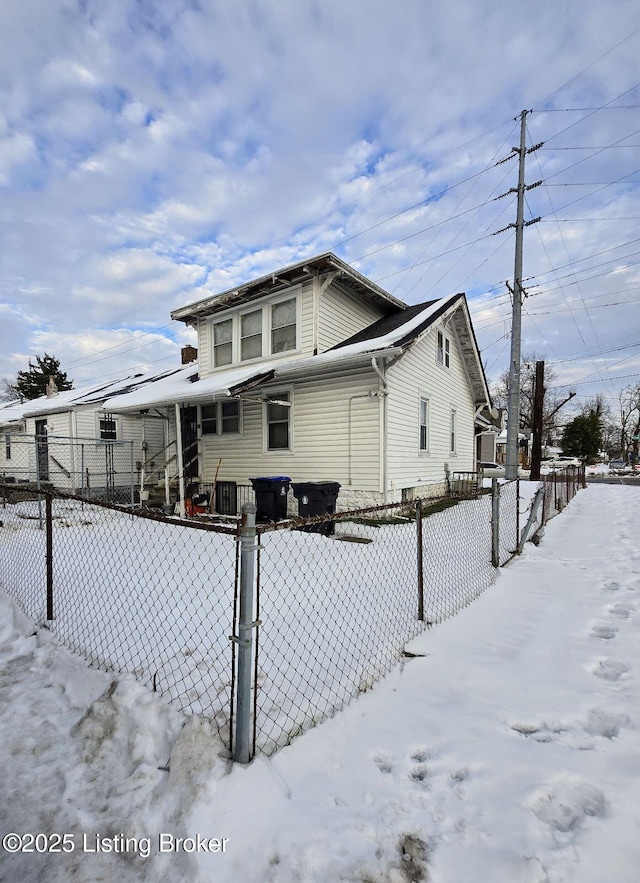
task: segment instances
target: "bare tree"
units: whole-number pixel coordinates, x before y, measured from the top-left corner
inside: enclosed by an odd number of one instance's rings
[[[521,365],[520,388],[520,430],[530,430],[533,426],[533,416],[535,388],[536,361],[544,361],[544,357],[532,352],[523,355]],[[558,422],[557,415],[559,411],[576,393],[570,393],[568,397],[562,397],[550,389],[556,380],[556,373],[545,364],[545,393],[543,403],[542,438],[546,442],[558,433]],[[507,409],[508,401],[508,386],[509,372],[505,371],[501,376],[491,392],[494,405],[499,408]]]
[[[0,401],[13,401],[19,399],[19,394],[14,383],[5,378],[0,381]]]
[[[640,436],[640,384],[628,386],[621,391],[619,396],[620,412],[620,453],[626,459],[630,454],[633,458],[633,463],[637,463],[638,459]]]

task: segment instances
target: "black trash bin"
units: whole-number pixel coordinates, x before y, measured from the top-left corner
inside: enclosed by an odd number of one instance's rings
[[[291,478],[284,476],[270,476],[250,479],[255,493],[257,511],[256,516],[257,521],[276,521],[287,517],[287,496]]]
[[[297,482],[292,484],[293,493],[298,502],[298,514],[302,517],[311,517],[335,513],[337,499],[341,485],[336,482]],[[335,522],[327,521],[306,526],[303,530],[320,533],[326,536],[332,536],[335,531]]]

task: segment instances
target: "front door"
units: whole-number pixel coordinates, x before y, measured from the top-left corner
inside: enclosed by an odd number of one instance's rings
[[[193,406],[183,406],[181,409],[181,437],[185,485],[187,485],[199,476],[198,447],[198,438],[197,407]]]
[[[47,432],[47,419],[35,420],[36,444],[36,452],[37,462],[36,475],[38,481],[49,481],[49,475],[48,445]]]

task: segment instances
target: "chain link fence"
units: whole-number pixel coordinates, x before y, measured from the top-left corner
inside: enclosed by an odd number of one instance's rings
[[[187,712],[201,714],[215,721],[225,743],[230,744],[230,713],[233,684],[233,646],[228,639],[233,630],[237,563],[236,528],[212,527],[168,520],[142,513],[135,514],[60,495],[4,486],[0,519],[0,587],[19,602],[20,606],[35,622],[45,625],[63,644],[103,670],[130,673]]]
[[[521,519],[527,534],[534,534],[580,481],[545,481],[545,503],[520,514],[519,481],[497,484],[485,493],[478,486],[472,499],[414,500],[382,507],[254,526],[251,502],[245,509],[242,524],[187,521],[87,501],[78,497],[11,484],[0,485],[0,585],[34,621],[49,628],[65,645],[106,671],[129,672],[183,710],[212,719],[230,752],[239,739],[234,717],[250,723],[251,731],[242,736],[249,751],[270,754],[341,708],[390,670],[403,655],[405,643],[424,629],[455,614],[491,585],[498,570],[519,550]],[[240,689],[240,657],[252,667],[247,688]]]
[[[32,485],[38,488],[48,487],[88,499],[124,504],[133,504],[135,479],[132,441],[71,438],[45,434],[35,435],[20,433],[11,433],[6,444],[5,458],[0,470],[0,482],[19,485]]]

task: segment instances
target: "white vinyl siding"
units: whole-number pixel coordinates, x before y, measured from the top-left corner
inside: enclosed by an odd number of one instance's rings
[[[319,316],[318,351],[323,352],[327,350],[369,326],[384,315],[380,309],[343,291],[338,290],[335,284],[329,286],[322,297]]]
[[[347,376],[297,385],[291,395],[292,406],[290,410],[291,450],[267,450],[264,434],[264,404],[252,401],[243,402],[242,433],[240,437],[203,436],[204,480],[212,480],[219,458],[221,463],[218,479],[248,484],[250,478],[265,475],[287,475],[294,481],[336,481],[348,489],[350,472],[353,489],[380,491],[380,401],[368,396],[369,391],[378,391],[378,379],[372,371],[364,370]],[[349,401],[351,397],[351,469],[349,469]],[[280,400],[282,390],[274,389],[270,394]]]
[[[387,421],[388,425],[388,480],[391,489],[409,488],[444,480],[445,462],[454,470],[472,470],[474,462],[474,404],[461,354],[454,336],[450,336],[450,365],[448,371],[443,371],[437,360],[437,333],[432,329],[415,343],[398,362],[388,369]],[[414,431],[409,433],[406,427],[415,427],[417,404],[427,389],[429,393],[429,454],[419,450]],[[455,460],[451,450],[451,420],[452,408],[456,413],[456,445]]]

